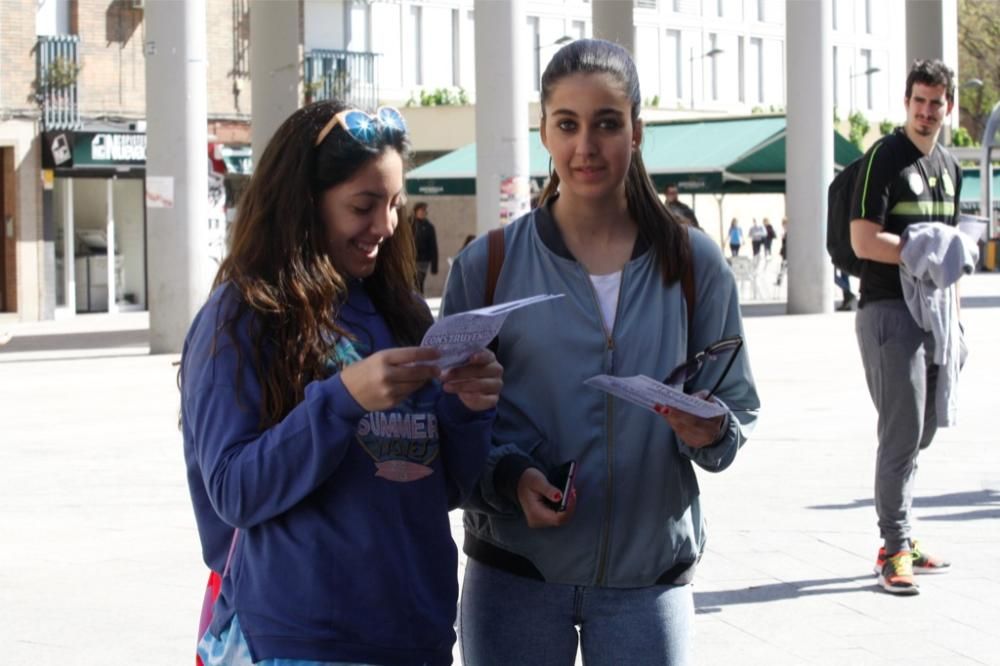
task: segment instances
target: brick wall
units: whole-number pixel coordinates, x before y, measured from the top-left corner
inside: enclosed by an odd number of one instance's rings
[[[70,26],[80,38],[79,104],[81,115],[141,118],[145,115],[145,62],[143,52],[145,33],[145,11],[123,0],[73,0],[70,4]],[[207,51],[207,104],[210,117],[249,121],[251,90],[249,75],[249,0],[205,0]],[[1,0],[0,5],[0,110],[34,112],[39,108],[33,97],[36,74],[36,0]],[[301,41],[302,4],[299,0]]]
[[[36,74],[35,56],[36,32],[36,0],[3,0],[0,4],[0,72],[0,108],[9,113],[37,112],[38,106],[33,97]]]
[[[208,72],[208,106],[210,115],[231,117],[236,116],[249,116],[251,101],[249,70],[249,0],[208,0],[206,22]]]
[[[145,11],[131,7],[131,3],[114,0],[76,0],[75,18],[81,42],[80,104],[82,115],[119,115],[127,117],[141,117],[145,115],[145,64],[143,52]],[[250,101],[248,67],[249,18],[244,10],[249,7],[249,0],[206,0],[207,105],[210,116],[238,117],[250,115]]]
[[[76,0],[74,14],[80,40],[79,51],[81,69],[79,77],[79,102],[81,115],[88,116],[108,115],[139,118],[145,114],[145,63],[143,55],[144,12],[125,2],[102,0]]]

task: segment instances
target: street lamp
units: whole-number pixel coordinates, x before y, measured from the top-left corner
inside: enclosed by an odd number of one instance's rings
[[[539,45],[534,47],[536,51],[553,46],[562,45],[570,42],[574,40],[574,38],[568,35],[562,35],[554,41],[550,43],[544,44]]]
[[[873,74],[879,72],[881,68],[875,67],[868,67],[865,71],[854,74],[852,69],[849,73],[850,101],[850,114],[853,115],[855,109],[854,100],[854,91],[855,85],[853,81],[856,78],[863,77],[869,77]],[[869,86],[870,84],[870,78],[869,80]]]
[[[689,65],[690,63],[690,107],[693,111],[695,102],[694,95],[694,63],[696,58],[693,47],[690,51]],[[712,58],[724,52],[722,48],[713,48],[707,52],[700,55],[697,59],[702,60],[706,58]],[[704,76],[702,76],[702,95],[704,98]]]

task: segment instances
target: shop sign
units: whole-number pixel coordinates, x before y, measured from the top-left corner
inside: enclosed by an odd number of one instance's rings
[[[60,169],[96,167],[145,166],[147,138],[145,133],[129,132],[60,131],[43,133],[43,168],[52,169]]]
[[[75,166],[91,166],[144,165],[146,160],[146,133],[76,132],[75,137],[73,155]]]

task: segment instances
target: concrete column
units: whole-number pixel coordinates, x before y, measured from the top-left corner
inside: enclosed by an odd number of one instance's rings
[[[255,161],[259,159],[272,135],[285,119],[298,109],[303,98],[301,86],[302,50],[300,2],[279,0],[250,0],[250,59],[252,113],[251,130],[252,149]]]
[[[147,182],[156,179],[155,191],[164,196],[154,201],[147,183],[147,227],[150,328],[151,353],[175,353],[181,351],[185,334],[192,319],[207,297],[213,275],[208,249],[207,97],[206,76],[206,12],[203,4],[196,2],[175,3],[170,0],[147,0],[145,7],[146,40]]]
[[[831,0],[800,0],[786,3],[787,90],[794,91],[787,99],[786,188],[788,226],[788,313],[802,314],[831,312],[833,305],[833,268],[825,247],[827,204],[827,188],[833,176],[833,101],[831,33],[832,27]]]
[[[476,124],[476,198],[477,214],[476,231],[478,235],[511,221],[528,210],[530,197],[528,135],[528,73],[530,69],[517,60],[518,55],[530,52],[526,37],[524,0],[475,0],[475,68],[476,90],[475,116]]]
[[[617,43],[634,55],[634,19],[633,15],[634,3],[630,1],[624,2],[620,0],[592,0],[593,37]]]
[[[66,178],[61,180],[63,185],[63,214],[64,218],[63,233],[64,288],[66,309],[69,316],[75,316],[76,312],[75,248],[75,219],[73,178]]]
[[[962,80],[958,70],[958,17],[957,0],[906,0],[905,8],[907,71],[914,59],[940,59],[956,72],[956,105],[958,100],[958,86]],[[950,143],[950,131],[959,127],[959,115],[957,105],[943,131],[939,136],[940,143]]]
[[[106,268],[107,280],[107,312],[112,313],[118,312],[116,286],[116,258],[114,204],[114,186],[117,178],[111,177],[106,180],[106,252],[107,264]]]

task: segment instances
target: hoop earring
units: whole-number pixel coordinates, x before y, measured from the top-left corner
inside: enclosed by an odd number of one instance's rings
[[[548,173],[551,175],[553,172],[553,167],[551,154],[548,159]]]

